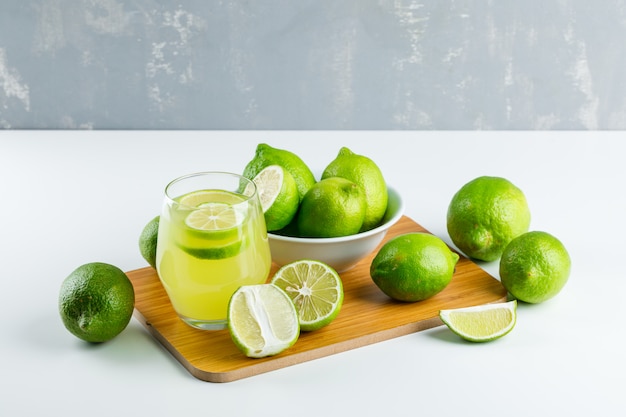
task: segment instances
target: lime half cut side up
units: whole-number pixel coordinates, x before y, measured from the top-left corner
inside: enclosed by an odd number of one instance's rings
[[[312,260],[299,260],[283,266],[275,274],[271,282],[285,291],[294,303],[299,319],[300,326],[302,331],[312,331],[317,330],[331,323],[339,314],[344,298],[342,281],[337,272],[331,267],[321,262]]]
[[[444,324],[463,339],[474,342],[485,342],[497,339],[509,333],[514,327],[516,323],[516,315],[517,301],[513,300],[508,302],[445,310],[441,310],[439,315]]]
[[[297,314],[294,306],[289,297],[277,286],[270,284],[242,285],[231,297],[228,308],[228,324],[231,337],[236,346],[247,356],[253,358],[259,358],[276,355],[295,344],[299,336],[300,330]]]

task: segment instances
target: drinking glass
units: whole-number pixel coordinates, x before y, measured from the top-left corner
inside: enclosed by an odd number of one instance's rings
[[[242,285],[266,283],[271,264],[271,258],[265,222],[255,183],[237,174],[221,172],[201,172],[187,175],[174,180],[167,185],[159,225],[156,262],[157,272],[175,311],[184,322],[196,328],[208,330],[223,329],[227,327],[227,308],[231,295]]]

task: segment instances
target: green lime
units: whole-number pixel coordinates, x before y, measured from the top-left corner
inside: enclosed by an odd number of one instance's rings
[[[139,239],[139,247],[141,255],[148,263],[148,264],[154,268],[156,267],[156,258],[157,240],[160,216],[157,216],[146,224],[141,233]]]
[[[187,233],[190,238],[196,238],[204,240],[227,240],[232,241],[240,238],[242,224],[246,219],[248,207],[243,196],[239,194],[221,190],[202,190],[192,192],[177,198],[178,205],[174,205],[176,216],[185,216],[184,223],[188,228]],[[206,246],[207,242],[200,245]]]
[[[391,239],[384,244],[374,258],[370,266],[370,275],[376,285],[387,295],[396,300],[408,302],[420,301],[431,297],[442,291],[451,281],[459,255],[451,250],[441,239],[431,234],[414,232],[397,236]]]
[[[188,214],[185,220],[185,225],[192,229],[207,232],[223,232],[237,227],[242,223],[245,218],[245,213],[240,209],[233,205],[219,202],[203,203]]]
[[[347,179],[361,186],[365,193],[365,216],[361,231],[366,231],[379,225],[386,211],[388,200],[387,186],[381,171],[374,161],[365,156],[354,153],[348,148],[342,147],[337,156],[324,170],[321,178],[340,177]]]
[[[452,241],[463,253],[472,258],[485,261],[492,261],[499,258],[507,244],[514,238],[528,231],[530,223],[530,213],[525,196],[521,190],[506,179],[498,177],[481,176],[467,183],[454,195],[449,205],[447,213],[447,229]]]
[[[195,208],[207,203],[212,203],[235,204],[241,203],[245,198],[241,195],[233,192],[222,190],[214,190],[209,189],[205,190],[199,190],[190,192],[175,199],[181,208],[186,209]]]
[[[302,237],[335,237],[352,235],[359,232],[363,224],[365,213],[365,199],[363,189],[352,181],[338,177],[330,177],[322,180],[313,185],[306,194],[301,202],[298,217],[298,231]]]
[[[270,165],[280,165],[291,174],[297,185],[300,200],[302,199],[308,190],[316,181],[312,172],[299,156],[287,150],[274,148],[267,144],[262,143],[257,145],[254,157],[246,166],[243,172],[243,176],[249,179],[253,179],[264,168]]]
[[[264,214],[267,230],[272,231],[279,230],[287,226],[293,219],[299,207],[300,200],[296,183],[291,174],[279,165],[269,165],[260,171],[253,179],[257,187],[261,206]]]
[[[116,336],[126,328],[132,316],[135,298],[133,285],[123,271],[110,264],[94,262],[82,265],[72,272],[62,283],[58,301],[61,318],[66,328],[77,337],[86,341],[96,343],[108,341]]]
[[[331,267],[321,262],[312,260],[299,260],[283,266],[275,274],[271,282],[281,288],[292,300],[298,313],[301,331],[312,331],[317,330],[331,323],[339,314],[343,300],[343,287],[341,279],[337,272]]]
[[[516,310],[517,304],[516,299],[505,303],[498,303],[446,310],[441,310],[439,315],[444,324],[455,333],[464,339],[474,342],[485,342],[494,340],[502,337],[510,332],[514,327],[516,323]]]
[[[248,357],[259,358],[275,355],[294,345],[299,336],[300,330],[295,306],[285,292],[273,284],[243,285],[231,296],[228,307],[228,326],[231,337],[236,346]]]
[[[182,250],[194,257],[201,259],[210,260],[225,259],[236,255],[242,251],[246,246],[246,239],[242,239],[220,246],[194,247],[181,244],[178,245]]]
[[[564,245],[555,237],[548,233],[540,231],[533,231],[521,235],[510,242],[505,249],[500,260],[499,272],[502,284],[512,296],[519,300],[529,303],[539,303],[547,300],[557,295],[565,285],[569,278],[571,267],[571,259]]]

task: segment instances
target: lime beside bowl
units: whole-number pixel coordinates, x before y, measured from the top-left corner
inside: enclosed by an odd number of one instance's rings
[[[394,189],[388,186],[388,206],[382,222],[379,226],[364,232],[348,236],[329,238],[301,238],[268,233],[270,248],[273,261],[281,266],[299,260],[305,259],[316,260],[326,263],[338,272],[348,271],[364,258],[373,252],[383,239],[390,228],[398,222],[404,213],[405,206],[400,194]]]

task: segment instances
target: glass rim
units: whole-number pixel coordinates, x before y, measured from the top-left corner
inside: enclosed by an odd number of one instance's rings
[[[221,175],[231,177],[239,180],[240,183],[243,182],[247,184],[242,188],[241,184],[237,190],[227,190],[230,192],[236,193],[245,198],[239,203],[234,204],[236,205],[246,203],[252,198],[258,194],[258,187],[252,180],[240,174],[226,171],[201,171],[186,174],[175,178],[166,185],[164,191],[164,195],[168,203],[177,204],[181,206],[185,206],[175,201],[175,199],[185,194],[185,193],[172,197],[168,191],[173,186],[185,180],[204,176]],[[253,188],[253,192],[249,195],[243,193],[251,184]],[[186,192],[188,193],[195,191],[199,191],[202,189],[198,188],[195,190],[190,190]],[[194,209],[197,207],[189,206],[190,209]],[[224,188],[213,188],[216,190]]]

